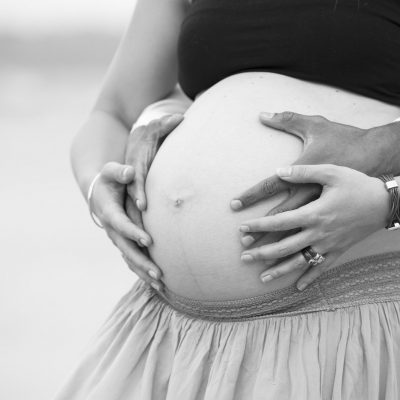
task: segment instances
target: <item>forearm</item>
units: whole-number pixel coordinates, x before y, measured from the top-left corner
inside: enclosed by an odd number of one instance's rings
[[[124,163],[126,144],[129,132],[128,128],[117,118],[110,113],[96,110],[91,113],[89,117],[77,134],[73,141],[71,148],[71,162],[74,174],[81,191],[86,199],[89,186],[93,178],[107,162],[114,161]]]
[[[374,149],[375,154],[379,155],[374,160],[374,164],[371,170],[371,175],[378,176],[386,173],[390,173],[394,175],[400,175],[400,122],[393,122],[393,123],[368,130],[369,145]]]

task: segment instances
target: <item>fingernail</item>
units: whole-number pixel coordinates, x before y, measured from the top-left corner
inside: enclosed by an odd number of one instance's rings
[[[153,282],[150,284],[155,290],[160,291],[161,291],[161,286]]]
[[[167,124],[173,123],[177,123],[183,119],[183,115],[181,114],[174,114],[172,115],[168,118],[166,122],[167,122]]]
[[[274,117],[275,113],[263,112],[260,114],[261,118],[266,119],[272,119]]]
[[[279,175],[281,177],[287,177],[291,176],[292,170],[292,168],[290,167],[284,167],[282,168],[278,168],[276,171],[278,176]]]
[[[245,236],[241,238],[241,241],[244,246],[249,246],[255,242],[255,240],[252,236],[248,235],[249,236]]]
[[[250,262],[254,261],[254,257],[248,254],[244,254],[241,256],[241,260],[244,262]]]
[[[136,207],[141,211],[142,211],[141,206],[142,208],[142,205],[140,201],[141,200],[136,200]]]
[[[140,238],[139,241],[142,245],[148,247],[150,244],[148,240],[144,238]]]
[[[232,209],[237,210],[241,209],[243,205],[241,201],[239,200],[232,200],[230,204]]]
[[[249,226],[243,225],[242,224],[239,228],[239,231],[244,232],[249,232],[250,230]]]
[[[308,285],[304,283],[297,286],[297,287],[299,291],[303,291],[307,286]]]
[[[261,276],[261,281],[264,283],[268,282],[274,279],[273,276],[269,275],[264,275],[266,276]]]
[[[156,280],[158,280],[158,275],[155,271],[151,270],[149,270],[148,273],[148,275],[152,278]]]
[[[128,167],[124,168],[124,169],[122,173],[123,178],[126,179],[128,175],[129,171],[129,167]]]

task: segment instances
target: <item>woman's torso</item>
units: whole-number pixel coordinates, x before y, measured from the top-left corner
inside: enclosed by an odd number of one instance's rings
[[[272,291],[289,285],[297,279],[298,273],[264,284],[260,282],[258,274],[265,269],[261,263],[250,266],[240,263],[241,247],[238,228],[242,221],[263,215],[283,197],[271,200],[237,213],[232,212],[229,205],[231,199],[260,180],[273,174],[277,167],[290,164],[297,158],[302,149],[300,140],[290,135],[267,128],[259,123],[258,115],[260,111],[277,112],[288,110],[300,113],[323,115],[331,120],[364,128],[385,124],[399,116],[399,108],[329,86],[307,82],[281,75],[262,72],[250,72],[231,76],[215,85],[201,95],[188,110],[182,124],[169,136],[160,149],[151,167],[146,184],[148,200],[148,211],[143,215],[145,227],[152,236],[155,244],[150,248],[150,254],[163,271],[164,281],[169,289],[183,296],[200,299],[231,299],[248,297]],[[349,260],[364,256],[398,249],[400,234],[383,230],[366,239],[344,254],[332,267]]]

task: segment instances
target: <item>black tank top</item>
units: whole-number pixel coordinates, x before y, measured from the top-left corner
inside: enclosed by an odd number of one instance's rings
[[[186,94],[192,98],[227,76],[244,71],[259,70],[282,74],[305,80],[323,83],[341,88],[386,102],[400,105],[400,0],[194,0],[183,22],[178,47],[179,81]]]

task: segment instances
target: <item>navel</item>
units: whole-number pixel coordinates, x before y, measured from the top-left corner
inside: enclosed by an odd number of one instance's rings
[[[174,205],[176,207],[180,207],[182,205],[183,201],[183,200],[179,198],[175,200]]]

